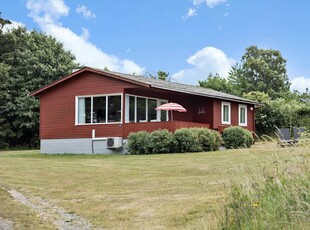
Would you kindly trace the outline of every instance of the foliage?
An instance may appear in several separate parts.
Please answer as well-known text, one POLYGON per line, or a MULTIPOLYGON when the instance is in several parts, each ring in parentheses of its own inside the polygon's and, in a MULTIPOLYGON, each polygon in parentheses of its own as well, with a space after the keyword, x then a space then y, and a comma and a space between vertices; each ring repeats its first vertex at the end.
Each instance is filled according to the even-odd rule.
POLYGON ((224 142, 224 146, 229 149, 233 149, 246 147, 250 147, 254 142, 254 140, 251 132, 241 127, 237 126, 232 126, 225 128, 223 131, 222 137, 224 142))
POLYGON ((174 137, 175 151, 176 152, 180 153, 189 152, 197 152, 202 151, 202 146, 200 146, 198 135, 198 133, 188 128, 182 128, 177 130, 176 130, 173 136, 174 137))
POLYGON ((310 172, 306 161, 298 161, 304 163, 298 163, 294 162, 292 165, 288 165, 286 160, 283 169, 279 166, 279 161, 275 159, 275 166, 274 173, 268 173, 264 172, 259 178, 255 177, 248 179, 248 182, 242 184, 236 183, 232 184, 228 198, 228 203, 225 208, 225 213, 221 222, 221 229, 308 229, 309 225, 310 211, 309 207, 310 203, 310 172))
POLYGON ((220 134, 219 133, 219 132, 209 129, 203 128, 193 128, 191 129, 198 137, 199 145, 200 145, 203 151, 214 151, 218 149, 221 145, 222 143, 222 139, 220 134))
POLYGON ((256 46, 251 46, 246 48, 246 53, 242 57, 241 61, 241 65, 235 65, 230 72, 229 77, 231 81, 240 91, 240 96, 244 93, 248 93, 252 91, 258 91, 268 93, 271 98, 274 99, 278 97, 281 93, 289 91, 290 85, 286 70, 286 60, 284 59, 279 51, 270 49, 260 49, 256 46))
POLYGON ((128 137, 128 152, 133 155, 141 155, 150 153, 149 149, 149 145, 150 133, 147 132, 143 130, 144 131, 134 132, 130 133, 128 137))
POLYGON ((167 153, 171 152, 171 150, 173 143, 172 144, 173 138, 173 134, 167 130, 165 129, 163 130, 156 130, 150 133, 150 137, 149 137, 147 145, 150 150, 150 153, 167 153))
POLYGON ((2 99, 0 117, 4 118, 9 128, 9 133, 14 134, 8 137, 6 142, 12 147, 19 145, 33 147, 38 145, 39 117, 39 100, 35 97, 27 97, 29 93, 58 79, 70 73, 72 69, 77 68, 77 64, 74 63, 75 57, 69 52, 64 50, 63 45, 50 36, 34 31, 28 31, 24 28, 13 29, 6 33, 0 33, 0 73, 5 72, 5 79, 1 82, 2 92, 0 97, 3 97, 3 86, 5 90, 5 100, 2 99))
POLYGON ((135 133, 131 133, 128 137, 128 150, 130 154, 134 154, 138 155, 145 154, 168 153, 181 153, 188 152, 211 151, 216 151, 221 144, 222 140, 220 134, 216 131, 208 129, 202 128, 181 128, 172 133, 167 130, 156 130, 150 133, 144 131, 140 131, 135 133))
POLYGON ((305 97, 300 95, 296 92, 288 92, 281 95, 283 96, 272 101, 267 94, 262 92, 251 92, 243 95, 246 99, 254 100, 265 104, 255 109, 255 113, 256 131, 258 135, 265 134, 273 134, 276 127, 306 127, 310 128, 310 106, 302 101, 301 102, 301 97, 305 97))
POLYGON ((239 95, 239 91, 238 90, 232 83, 229 79, 222 78, 219 74, 212 75, 214 74, 210 73, 207 78, 206 80, 198 81, 200 87, 207 88, 222 92, 235 95, 239 95))
POLYGON ((7 25, 11 24, 13 23, 9 20, 5 19, 1 17, 1 11, 0 14, 0 33, 1 33, 4 26, 7 25))
POLYGON ((169 73, 170 72, 165 72, 161 70, 160 69, 157 73, 157 76, 151 75, 153 74, 148 74, 150 78, 154 79, 158 79, 166 81, 170 81, 169 77, 168 79, 169 73))
POLYGON ((309 148, 310 148, 310 129, 307 129, 309 130, 304 130, 306 131, 302 132, 300 138, 298 142, 298 146, 303 146, 309 148))

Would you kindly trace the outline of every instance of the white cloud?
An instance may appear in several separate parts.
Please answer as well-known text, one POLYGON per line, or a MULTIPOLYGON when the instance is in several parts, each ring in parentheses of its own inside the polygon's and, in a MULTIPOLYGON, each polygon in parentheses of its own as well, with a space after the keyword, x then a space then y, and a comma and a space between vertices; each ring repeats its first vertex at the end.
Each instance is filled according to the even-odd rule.
POLYGON ((83 17, 89 20, 89 19, 93 19, 96 18, 96 15, 89 10, 85 5, 78 5, 76 9, 76 11, 78 14, 82 14, 83 17))
POLYGON ((210 8, 212 8, 216 6, 226 2, 226 0, 193 0, 193 4, 196 6, 197 6, 203 3, 207 3, 205 4, 210 8))
POLYGON ((237 62, 234 59, 230 58, 221 50, 214 47, 206 47, 198 51, 187 59, 188 64, 192 65, 192 68, 186 69, 181 70, 176 73, 172 75, 172 79, 174 79, 180 82, 192 84, 197 86, 198 80, 205 80, 209 73, 213 73, 213 74, 217 73, 223 77, 227 77, 232 65, 233 65, 237 62))
POLYGON ((294 90, 298 90, 300 92, 305 92, 307 87, 310 91, 310 78, 308 78, 301 76, 302 77, 297 77, 291 80, 291 89, 294 90))
MULTIPOLYGON (((201 4, 205 3, 209 8, 214 8, 216 6, 226 2, 226 0, 192 0, 194 7, 195 8, 189 8, 187 13, 184 17, 183 15, 182 18, 184 21, 188 19, 189 17, 196 16, 198 15, 197 10, 201 4)), ((225 16, 227 16, 226 14, 225 16)))
POLYGON ((15 29, 19 27, 25 27, 25 25, 23 23, 10 20, 11 22, 11 24, 8 24, 4 25, 3 30, 2 28, 3 33, 5 33, 11 30, 11 29, 15 29))
POLYGON ((62 16, 67 16, 69 12, 69 7, 65 4, 64 0, 49 0, 45 1, 39 0, 28 0, 27 7, 30 12, 29 16, 37 23, 44 32, 55 37, 64 44, 65 49, 70 50, 75 55, 78 62, 85 65, 98 68, 102 68, 106 67, 111 70, 127 73, 143 74, 145 70, 131 60, 121 59, 113 55, 107 54, 90 42, 88 40, 89 36, 89 32, 86 28, 82 28, 82 34, 78 35, 69 28, 62 26, 58 19, 62 16))
POLYGON ((197 16, 197 12, 196 9, 189 8, 187 13, 184 17, 183 15, 182 18, 184 21, 188 19, 190 17, 197 16))

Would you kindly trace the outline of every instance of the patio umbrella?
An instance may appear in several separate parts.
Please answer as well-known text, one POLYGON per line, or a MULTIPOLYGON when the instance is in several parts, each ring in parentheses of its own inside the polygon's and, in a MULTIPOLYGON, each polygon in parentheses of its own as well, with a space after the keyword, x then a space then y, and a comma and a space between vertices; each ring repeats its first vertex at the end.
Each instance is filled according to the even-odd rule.
POLYGON ((184 112, 188 111, 185 108, 179 104, 170 102, 170 103, 163 104, 157 107, 155 110, 162 110, 171 111, 171 119, 173 122, 173 111, 184 112))

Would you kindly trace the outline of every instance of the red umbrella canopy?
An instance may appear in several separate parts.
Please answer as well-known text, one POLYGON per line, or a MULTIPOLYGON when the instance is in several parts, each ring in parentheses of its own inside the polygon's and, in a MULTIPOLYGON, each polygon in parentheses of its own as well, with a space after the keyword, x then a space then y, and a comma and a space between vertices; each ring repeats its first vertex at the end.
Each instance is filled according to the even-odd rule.
POLYGON ((156 110, 165 110, 169 111, 172 110, 170 111, 186 112, 187 110, 182 106, 180 104, 174 103, 170 102, 172 103, 167 103, 160 106, 155 109, 156 110))

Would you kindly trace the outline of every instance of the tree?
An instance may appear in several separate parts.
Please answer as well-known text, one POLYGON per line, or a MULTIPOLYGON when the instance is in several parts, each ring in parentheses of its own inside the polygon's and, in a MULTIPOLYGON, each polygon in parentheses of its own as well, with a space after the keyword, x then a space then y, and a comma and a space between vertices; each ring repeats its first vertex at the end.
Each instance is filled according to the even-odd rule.
POLYGON ((8 124, 12 135, 7 142, 12 146, 19 145, 33 147, 38 143, 39 117, 39 102, 38 98, 26 96, 31 92, 60 78, 70 73, 73 69, 78 67, 75 62, 75 58, 71 52, 65 51, 62 44, 56 41, 56 39, 36 31, 28 31, 24 28, 13 29, 6 33, 0 33, 0 63, 2 66, 2 71, 6 71, 6 78, 1 82, 2 86, 5 90, 5 98, 1 107, 0 117, 5 118, 7 126, 8 124))
POLYGON ((4 19, 1 17, 1 13, 2 14, 0 11, 0 32, 1 32, 4 26, 9 24, 13 24, 12 23, 10 20, 4 19))
POLYGON ((268 93, 271 98, 273 99, 277 98, 280 94, 284 92, 289 91, 290 87, 288 76, 286 70, 286 60, 284 59, 279 51, 270 49, 260 49, 256 46, 251 46, 246 49, 246 53, 242 57, 241 61, 241 65, 237 65, 233 67, 229 74, 229 78, 236 87, 243 93, 248 93, 252 91, 258 91, 268 93))
POLYGON ((239 95, 239 93, 237 89, 232 83, 229 79, 227 79, 220 77, 220 75, 216 73, 214 76, 212 73, 210 73, 206 80, 198 81, 200 87, 207 88, 222 92, 230 94, 239 95))
POLYGON ((153 74, 148 74, 150 78, 154 79, 158 79, 166 81, 170 81, 170 79, 168 79, 169 73, 170 72, 165 72, 160 70, 157 72, 157 76, 151 75, 153 74))

